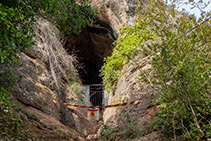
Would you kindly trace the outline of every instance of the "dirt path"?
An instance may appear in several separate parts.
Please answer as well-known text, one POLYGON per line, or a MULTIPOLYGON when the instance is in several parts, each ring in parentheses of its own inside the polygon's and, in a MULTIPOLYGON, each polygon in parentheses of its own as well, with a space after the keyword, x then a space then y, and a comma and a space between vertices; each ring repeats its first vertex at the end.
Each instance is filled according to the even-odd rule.
POLYGON ((86 137, 86 141, 99 141, 100 139, 100 129, 103 124, 103 111, 101 111, 100 114, 100 120, 95 123, 97 123, 95 127, 94 128, 96 129, 95 134, 90 134, 86 137))

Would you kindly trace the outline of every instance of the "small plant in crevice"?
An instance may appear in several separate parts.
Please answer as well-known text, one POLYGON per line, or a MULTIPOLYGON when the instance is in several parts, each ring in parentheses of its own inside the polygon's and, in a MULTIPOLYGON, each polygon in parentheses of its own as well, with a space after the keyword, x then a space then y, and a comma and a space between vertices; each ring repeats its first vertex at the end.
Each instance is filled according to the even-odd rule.
POLYGON ((118 133, 120 130, 120 128, 113 129, 107 126, 108 125, 103 125, 103 129, 102 127, 100 131, 101 140, 106 141, 106 140, 110 141, 115 139, 118 134, 118 133))
POLYGON ((81 86, 83 86, 78 82, 73 82, 68 85, 68 89, 69 89, 71 95, 71 92, 73 92, 78 96, 81 101, 83 101, 84 95, 85 93, 81 86))
POLYGON ((81 88, 81 84, 76 82, 74 82, 68 85, 70 86, 68 88, 74 91, 75 94, 80 95, 82 92, 81 88))
POLYGON ((39 117, 35 114, 28 112, 26 109, 22 108, 15 106, 17 107, 12 108, 17 112, 20 112, 26 115, 29 119, 39 121, 39 117))

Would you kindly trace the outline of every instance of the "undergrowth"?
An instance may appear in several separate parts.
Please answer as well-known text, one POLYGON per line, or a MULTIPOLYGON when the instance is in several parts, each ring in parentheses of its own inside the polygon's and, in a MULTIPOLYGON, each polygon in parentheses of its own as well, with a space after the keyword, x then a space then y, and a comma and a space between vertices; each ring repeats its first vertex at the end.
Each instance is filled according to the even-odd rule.
POLYGON ((29 134, 26 130, 23 123, 25 121, 23 121, 18 113, 13 111, 14 110, 6 110, 0 109, 0 125, 1 129, 0 130, 0 137, 1 139, 10 140, 18 139, 21 140, 27 140, 31 139, 30 135, 29 134))
POLYGON ((143 129, 138 129, 138 128, 135 122, 135 119, 130 116, 129 113, 123 113, 122 112, 121 117, 124 117, 120 120, 124 122, 121 125, 121 126, 114 128, 110 128, 109 126, 105 125, 101 128, 100 132, 101 140, 106 141, 123 140, 129 140, 143 136, 147 134, 148 132, 147 130, 143 129))

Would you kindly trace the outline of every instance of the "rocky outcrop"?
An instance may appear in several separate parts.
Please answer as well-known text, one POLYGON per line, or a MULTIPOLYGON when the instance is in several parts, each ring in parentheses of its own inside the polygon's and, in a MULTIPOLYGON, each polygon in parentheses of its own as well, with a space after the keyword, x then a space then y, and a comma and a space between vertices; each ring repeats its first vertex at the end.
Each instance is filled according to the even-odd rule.
POLYGON ((35 113, 45 113, 40 115, 40 119, 45 118, 47 114, 49 117, 53 117, 62 123, 62 124, 70 126, 71 128, 75 128, 81 135, 85 135, 84 132, 87 134, 94 133, 94 123, 87 120, 86 117, 86 109, 75 109, 59 104, 58 103, 61 102, 75 103, 80 104, 80 101, 77 95, 72 90, 68 89, 69 81, 79 81, 77 75, 76 70, 73 64, 74 60, 73 56, 69 55, 63 47, 62 40, 59 35, 59 31, 52 24, 42 18, 38 18, 34 26, 35 34, 34 38, 35 44, 23 53, 19 54, 20 61, 22 64, 22 66, 16 68, 14 74, 22 76, 22 80, 15 85, 11 93, 13 100, 18 100, 20 104, 26 106, 25 108, 29 110, 28 112, 38 111, 35 113), (57 102, 57 104, 52 103, 54 99, 57 102), (31 108, 36 110, 30 110, 31 108))
POLYGON ((109 100, 109 104, 115 104, 125 102, 133 101, 137 100, 141 100, 141 103, 137 105, 132 105, 123 107, 109 108, 104 111, 103 120, 104 118, 104 124, 114 128, 122 125, 124 121, 120 120, 121 117, 123 117, 122 113, 129 113, 129 114, 131 118, 135 118, 135 124, 141 126, 143 126, 144 122, 148 120, 150 116, 146 115, 149 114, 151 106, 152 106, 155 101, 156 95, 156 91, 151 87, 156 87, 147 82, 140 79, 140 70, 145 72, 145 75, 146 73, 148 79, 150 78, 153 72, 150 64, 151 58, 145 57, 138 57, 140 58, 135 61, 137 63, 131 62, 130 64, 126 65, 118 81, 116 90, 112 93, 110 95, 109 100))
POLYGON ((117 32, 120 25, 125 25, 131 22, 134 15, 134 11, 136 6, 136 0, 99 0, 93 0, 92 2, 92 6, 97 12, 98 10, 100 14, 98 14, 98 19, 103 22, 108 24, 112 25, 117 32))

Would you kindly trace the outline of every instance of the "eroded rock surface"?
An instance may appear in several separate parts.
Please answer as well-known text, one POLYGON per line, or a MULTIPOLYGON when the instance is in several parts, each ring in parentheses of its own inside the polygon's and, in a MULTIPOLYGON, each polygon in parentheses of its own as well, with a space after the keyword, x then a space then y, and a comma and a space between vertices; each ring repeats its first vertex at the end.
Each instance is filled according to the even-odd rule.
POLYGON ((100 11, 100 14, 98 14, 98 17, 102 22, 110 24, 114 27, 114 29, 118 31, 119 26, 122 25, 128 24, 128 23, 134 15, 134 11, 136 4, 136 0, 93 0, 92 2, 92 6, 97 12, 97 10, 100 11))
MULTIPOLYGON (((86 134, 93 133, 95 132, 94 123, 87 120, 86 115, 86 109, 76 109, 59 104, 59 102, 65 102, 77 104, 81 104, 79 99, 77 95, 72 91, 68 90, 69 81, 79 81, 77 75, 76 70, 73 64, 74 60, 74 57, 68 54, 64 48, 60 38, 58 30, 52 24, 45 20, 38 17, 36 23, 34 24, 35 34, 34 41, 35 39, 35 45, 31 47, 24 53, 19 54, 20 59, 22 63, 22 67, 17 67, 14 73, 22 76, 22 80, 15 85, 11 93, 14 98, 12 99, 17 99, 21 104, 27 106, 24 108, 28 109, 33 108, 34 110, 30 110, 27 112, 32 112, 38 110, 38 113, 43 113, 49 116, 49 118, 52 116, 63 124, 71 127, 76 129, 82 136, 86 134), (53 102, 54 99, 57 103, 55 105, 53 102)), ((40 117, 42 120, 42 115, 40 117)))
POLYGON ((108 108, 105 111, 103 116, 104 122, 107 125, 114 128, 122 125, 124 121, 120 119, 124 119, 124 115, 121 113, 127 113, 129 114, 131 118, 135 118, 135 124, 138 125, 142 126, 144 122, 148 120, 149 118, 150 117, 145 117, 149 112, 149 110, 152 105, 155 101, 156 95, 156 91, 153 90, 153 86, 148 83, 144 81, 139 79, 140 74, 140 70, 147 72, 146 74, 149 79, 153 72, 152 73, 150 62, 151 58, 145 59, 142 56, 140 59, 136 60, 136 63, 131 63, 127 65, 126 66, 123 71, 123 72, 120 77, 117 84, 117 88, 114 93, 110 95, 109 100, 109 104, 114 104, 132 101, 139 100, 142 102, 137 105, 131 105, 122 107, 108 108))

